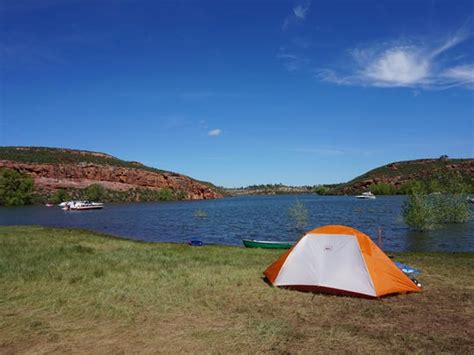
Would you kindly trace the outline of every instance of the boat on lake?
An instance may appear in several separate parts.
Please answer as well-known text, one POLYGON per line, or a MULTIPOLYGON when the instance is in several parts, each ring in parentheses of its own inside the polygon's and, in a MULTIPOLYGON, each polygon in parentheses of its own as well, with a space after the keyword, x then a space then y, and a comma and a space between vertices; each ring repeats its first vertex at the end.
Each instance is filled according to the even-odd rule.
POLYGON ((105 205, 102 203, 86 201, 70 201, 66 203, 64 207, 61 208, 64 210, 93 210, 102 209, 105 205))
POLYGON ((375 195, 371 192, 370 191, 368 192, 363 192, 362 194, 355 196, 355 198, 360 199, 376 199, 375 195))
POLYGON ((467 197, 468 202, 473 203, 474 203, 474 197, 469 197, 471 196, 467 197))
POLYGON ((290 249, 295 243, 296 242, 290 241, 269 241, 257 240, 243 239, 242 241, 245 247, 250 248, 276 249, 290 249))

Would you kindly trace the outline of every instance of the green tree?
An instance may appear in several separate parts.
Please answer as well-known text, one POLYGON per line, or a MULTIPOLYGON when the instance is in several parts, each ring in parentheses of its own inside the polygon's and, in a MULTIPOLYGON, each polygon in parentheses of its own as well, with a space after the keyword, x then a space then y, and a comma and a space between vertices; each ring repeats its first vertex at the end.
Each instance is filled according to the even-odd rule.
POLYGON ((369 189, 373 194, 378 195, 394 195, 397 191, 395 187, 389 184, 381 183, 377 183, 379 184, 374 184, 369 187, 369 189))
POLYGON ((27 175, 14 170, 6 169, 2 169, 0 172, 0 205, 7 206, 13 206, 24 205, 32 203, 34 188, 34 182, 32 178, 27 175))
POLYGON ((95 201, 101 201, 105 196, 105 190, 103 186, 99 184, 92 184, 85 189, 85 195, 88 200, 95 201))
POLYGON ((316 186, 313 191, 319 195, 327 195, 331 193, 331 189, 323 185, 318 185, 320 186, 316 186))
POLYGON ((71 196, 70 195, 66 190, 62 189, 59 189, 51 196, 50 201, 55 204, 58 204, 62 202, 71 200, 71 196))
POLYGON ((171 201, 176 199, 172 190, 168 188, 163 188, 161 189, 160 189, 158 194, 159 198, 159 200, 164 201, 171 201))

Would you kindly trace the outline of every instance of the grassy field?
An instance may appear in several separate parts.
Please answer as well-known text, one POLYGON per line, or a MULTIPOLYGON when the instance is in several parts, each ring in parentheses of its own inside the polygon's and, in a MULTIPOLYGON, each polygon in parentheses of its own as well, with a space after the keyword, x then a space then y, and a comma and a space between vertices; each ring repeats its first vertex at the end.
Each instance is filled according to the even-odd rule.
POLYGON ((423 270, 420 280, 424 286, 424 293, 402 295, 373 300, 305 293, 274 288, 263 282, 262 271, 282 252, 218 246, 192 247, 185 245, 139 243, 100 235, 84 231, 35 227, 0 227, 0 353, 127 353, 132 352, 193 353, 307 353, 337 351, 364 352, 441 352, 474 353, 474 254, 395 254, 396 259, 423 270))

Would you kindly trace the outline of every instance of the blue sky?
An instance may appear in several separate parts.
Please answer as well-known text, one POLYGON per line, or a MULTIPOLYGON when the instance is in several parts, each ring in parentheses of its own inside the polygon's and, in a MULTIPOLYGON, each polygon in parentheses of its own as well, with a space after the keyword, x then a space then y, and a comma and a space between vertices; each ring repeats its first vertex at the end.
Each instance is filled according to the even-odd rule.
POLYGON ((149 165, 182 173, 223 186, 238 186, 261 183, 281 183, 295 185, 343 182, 380 165, 394 161, 439 156, 474 157, 474 6, 472 1, 230 1, 24 0, 10 1, 0 0, 0 58, 1 62, 0 145, 54 146, 103 151, 127 160, 137 160, 149 165))

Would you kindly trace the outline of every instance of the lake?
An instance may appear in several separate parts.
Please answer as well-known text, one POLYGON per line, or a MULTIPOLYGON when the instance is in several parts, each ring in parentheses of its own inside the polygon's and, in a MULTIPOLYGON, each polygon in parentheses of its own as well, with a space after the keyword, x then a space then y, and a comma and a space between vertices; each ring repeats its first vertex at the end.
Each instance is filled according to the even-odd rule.
POLYGON ((354 227, 376 239, 378 226, 382 228, 383 246, 384 250, 399 251, 474 251, 474 221, 465 224, 451 225, 437 231, 423 232, 412 232, 403 221, 401 212, 405 196, 382 196, 374 200, 358 200, 350 196, 282 195, 275 196, 246 196, 234 197, 217 200, 146 203, 108 203, 103 210, 87 211, 64 211, 57 207, 33 206, 9 208, 0 208, 0 225, 28 225, 32 224, 59 227, 77 227, 120 236, 125 238, 156 242, 186 242, 193 238, 197 238, 209 244, 241 245, 241 238, 281 240, 296 240, 303 232, 296 229, 294 221, 289 217, 288 210, 296 201, 303 202, 308 211, 308 222, 307 230, 326 224, 341 224, 354 227), (197 215, 197 211, 203 211, 203 218, 197 215))

